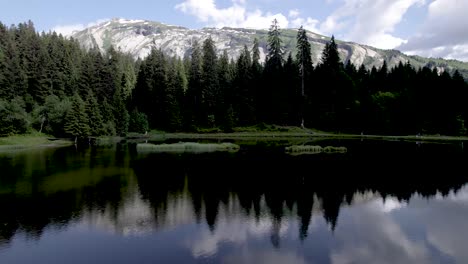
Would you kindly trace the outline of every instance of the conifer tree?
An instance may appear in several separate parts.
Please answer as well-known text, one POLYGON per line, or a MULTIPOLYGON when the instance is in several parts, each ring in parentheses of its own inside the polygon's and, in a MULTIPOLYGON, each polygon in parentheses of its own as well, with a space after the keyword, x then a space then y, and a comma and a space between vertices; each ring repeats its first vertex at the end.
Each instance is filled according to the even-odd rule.
POLYGON ((255 38, 252 50, 252 56, 251 79, 251 83, 252 91, 254 98, 254 105, 256 112, 256 118, 255 116, 256 121, 261 120, 260 112, 261 108, 260 104, 262 95, 262 88, 261 90, 262 82, 263 65, 260 62, 260 46, 259 42, 257 38, 255 38))
POLYGON ((227 130, 231 130, 234 125, 234 119, 233 112, 228 112, 230 107, 232 111, 232 106, 234 102, 234 98, 233 83, 234 73, 232 68, 230 64, 229 57, 226 49, 221 56, 219 60, 218 76, 219 84, 219 95, 217 101, 217 113, 220 125, 223 129, 227 130), (231 113, 231 115, 228 114, 231 113))
POLYGON ((124 96, 122 90, 123 89, 119 87, 114 94, 113 99, 113 104, 115 128, 117 135, 121 136, 125 136, 128 133, 129 119, 130 118, 127 110, 126 107, 124 96))
POLYGON ((71 99, 71 107, 68 112, 65 119, 64 131, 69 135, 75 137, 75 143, 79 139, 87 138, 90 134, 90 128, 88 124, 88 117, 86 113, 86 108, 85 104, 79 95, 76 92, 71 99))
POLYGON ((281 109, 277 107, 287 95, 287 85, 284 84, 283 71, 283 49, 281 37, 281 33, 279 28, 278 21, 275 19, 272 24, 268 33, 268 54, 266 60, 264 71, 264 81, 261 87, 261 92, 259 106, 263 121, 270 123, 279 123, 282 118, 283 113, 281 109))
POLYGON ((149 130, 149 126, 146 114, 139 112, 138 109, 135 109, 130 113, 129 130, 130 132, 145 133, 149 130))
POLYGON ((88 117, 90 130, 90 134, 94 136, 99 136, 105 134, 103 125, 104 123, 101 112, 99 106, 99 105, 92 91, 89 91, 85 101, 86 109, 86 113, 88 117))
POLYGON ((201 49, 198 42, 194 41, 192 44, 191 59, 191 63, 189 69, 189 77, 188 88, 186 94, 186 110, 184 116, 186 129, 191 130, 200 124, 202 119, 207 118, 203 116, 201 109, 202 103, 202 54, 201 49))
POLYGON ((302 118, 302 105, 303 98, 301 90, 301 78, 299 62, 294 60, 291 52, 290 52, 284 66, 284 73, 285 83, 288 84, 288 88, 286 91, 286 96, 279 106, 282 110, 284 120, 282 120, 282 124, 293 125, 297 125, 301 124, 302 118))
POLYGON ((267 63, 268 67, 278 68, 282 66, 283 62, 283 56, 284 52, 282 44, 280 28, 279 27, 278 20, 274 19, 268 33, 268 48, 267 63))
POLYGON ((252 80, 252 60, 251 55, 249 49, 245 46, 237 61, 236 67, 235 88, 235 104, 234 110, 238 116, 238 121, 240 126, 252 125, 255 121, 256 118, 255 113, 255 107, 254 103, 255 99, 255 92, 251 82, 252 80))
POLYGON ((297 63, 298 61, 301 78, 301 87, 300 94, 301 98, 299 102, 300 107, 299 112, 300 110, 301 127, 304 128, 305 124, 305 118, 306 96, 306 86, 309 88, 311 85, 311 75, 313 71, 313 67, 311 53, 311 47, 310 43, 308 39, 306 30, 301 26, 298 31, 297 40, 297 48, 298 52, 296 56, 297 63))
POLYGON ((116 129, 116 124, 114 114, 114 110, 112 106, 107 100, 106 97, 102 102, 101 107, 100 107, 104 122, 103 126, 104 130, 104 134, 109 136, 113 136, 117 134, 116 129))
POLYGON ((176 131, 182 129, 182 124, 181 101, 183 97, 184 81, 179 71, 182 70, 178 66, 178 61, 176 58, 172 58, 169 63, 169 67, 167 75, 167 89, 165 97, 166 113, 167 118, 168 122, 166 129, 172 131, 176 131))
POLYGON ((326 44, 322 54, 322 65, 326 70, 331 71, 335 71, 335 72, 339 71, 342 65, 340 61, 337 44, 336 44, 334 36, 333 35, 328 43, 326 44))
POLYGON ((214 123, 204 123, 207 125, 212 126, 216 126, 216 112, 217 100, 219 97, 219 91, 218 68, 218 60, 214 43, 211 37, 210 37, 203 42, 202 68, 202 86, 203 88, 201 92, 202 98, 202 105, 204 116, 209 117, 214 120, 214 123))

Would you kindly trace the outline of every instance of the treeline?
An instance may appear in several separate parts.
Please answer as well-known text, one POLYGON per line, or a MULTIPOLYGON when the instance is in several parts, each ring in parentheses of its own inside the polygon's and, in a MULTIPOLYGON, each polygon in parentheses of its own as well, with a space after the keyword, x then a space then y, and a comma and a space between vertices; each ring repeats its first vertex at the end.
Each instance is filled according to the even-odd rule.
POLYGON ((104 56, 96 48, 85 52, 76 41, 67 39, 55 33, 38 34, 31 22, 9 27, 0 24, 0 135, 21 134, 34 130, 58 136, 86 137, 92 135, 123 135, 128 132, 129 116, 127 109, 127 102, 136 83, 136 64, 131 57, 111 48, 104 56))
POLYGON ((214 42, 210 37, 202 43, 194 41, 188 57, 182 59, 170 57, 155 49, 143 60, 134 61, 130 56, 111 48, 103 55, 98 49, 83 50, 75 40, 65 38, 55 33, 37 33, 31 22, 9 27, 0 24, 0 135, 25 133, 33 129, 53 135, 81 137, 105 135, 125 135, 129 132, 143 132, 153 129, 169 131, 186 131, 215 130, 232 131, 233 127, 271 124, 301 126, 339 132, 389 134, 430 134, 463 135, 467 133, 465 125, 468 115, 468 85, 457 71, 452 74, 428 68, 417 69, 404 62, 389 70, 385 61, 382 67, 369 69, 341 61, 334 37, 326 44, 321 61, 314 64, 311 57, 311 45, 307 38, 306 31, 301 28, 298 32, 296 54, 284 54, 280 30, 275 20, 270 28, 266 60, 262 64, 259 41, 255 40, 252 48, 245 47, 237 59, 229 58, 226 51, 219 57, 214 42))

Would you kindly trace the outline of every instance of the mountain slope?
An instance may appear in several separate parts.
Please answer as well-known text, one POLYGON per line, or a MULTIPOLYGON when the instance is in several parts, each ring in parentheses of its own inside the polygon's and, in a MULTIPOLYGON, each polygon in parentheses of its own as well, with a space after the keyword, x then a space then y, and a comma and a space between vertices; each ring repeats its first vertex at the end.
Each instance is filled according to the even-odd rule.
MULTIPOLYGON (((162 49, 167 55, 183 57, 190 54, 192 42, 196 40, 200 42, 211 36, 216 44, 217 49, 220 54, 226 50, 231 58, 237 58, 244 46, 252 47, 254 38, 259 38, 260 43, 261 59, 264 60, 267 49, 267 30, 244 29, 234 28, 205 28, 197 30, 150 21, 140 20, 114 19, 75 33, 71 36, 76 39, 86 48, 98 47, 102 51, 107 50, 111 45, 125 52, 130 53, 136 58, 144 58, 149 54, 152 48, 162 49)), ((409 62, 416 67, 428 66, 442 71, 446 70, 452 73, 456 68, 468 79, 468 63, 453 60, 435 59, 430 59, 417 56, 409 56, 395 50, 383 50, 351 42, 337 41, 340 54, 344 62, 350 61, 359 67, 362 63, 368 68, 381 66, 385 59, 390 68, 400 62, 409 62)), ((319 62, 322 51, 329 38, 312 32, 308 32, 309 39, 312 47, 313 63, 319 62)), ((282 38, 286 53, 295 52, 297 29, 282 29, 282 38)))

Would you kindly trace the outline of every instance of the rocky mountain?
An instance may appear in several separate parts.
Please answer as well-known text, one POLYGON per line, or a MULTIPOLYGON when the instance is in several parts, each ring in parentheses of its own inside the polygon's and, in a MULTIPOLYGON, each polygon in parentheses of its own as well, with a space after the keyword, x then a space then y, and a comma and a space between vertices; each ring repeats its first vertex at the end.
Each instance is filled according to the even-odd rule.
MULTIPOLYGON (((220 54, 226 50, 231 58, 237 58, 244 46, 252 47, 254 39, 258 38, 260 43, 261 59, 264 60, 267 49, 267 36, 268 30, 233 28, 205 28, 197 30, 145 20, 130 20, 117 18, 88 28, 72 34, 72 37, 76 39, 86 48, 98 47, 103 52, 112 46, 131 54, 136 58, 143 58, 149 54, 152 48, 161 48, 167 55, 183 57, 190 54, 193 41, 201 42, 211 36, 216 44, 217 50, 220 54)), ((468 79, 468 63, 452 60, 437 59, 406 55, 396 50, 383 50, 351 42, 337 41, 340 54, 343 61, 349 61, 358 66, 362 64, 369 68, 382 66, 384 59, 390 67, 402 62, 409 62, 416 67, 428 66, 432 68, 437 68, 440 72, 445 71, 453 72, 456 68, 468 79)), ((312 47, 313 62, 318 64, 323 49, 329 38, 312 32, 308 32, 309 39, 312 47)), ((282 29, 282 38, 286 53, 295 52, 297 29, 282 29)))

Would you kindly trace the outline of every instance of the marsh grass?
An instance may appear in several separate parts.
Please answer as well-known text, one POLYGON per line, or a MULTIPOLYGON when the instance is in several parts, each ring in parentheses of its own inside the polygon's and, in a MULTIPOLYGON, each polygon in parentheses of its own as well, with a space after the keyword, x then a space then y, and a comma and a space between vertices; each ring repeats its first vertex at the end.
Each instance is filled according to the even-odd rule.
POLYGON ((235 144, 229 143, 222 143, 218 144, 212 143, 204 143, 182 142, 171 144, 151 144, 147 143, 137 144, 137 152, 145 152, 168 153, 199 153, 222 152, 236 152, 240 150, 240 146, 235 144))
POLYGON ((324 147, 320 146, 308 145, 293 145, 295 146, 286 147, 285 150, 287 154, 294 155, 315 154, 327 153, 328 154, 342 154, 347 153, 347 148, 345 147, 338 147, 330 146, 324 147))
POLYGON ((73 142, 65 140, 55 140, 53 141, 49 140, 48 136, 44 134, 40 133, 30 133, 32 134, 20 135, 16 135, 5 137, 0 137, 0 151, 11 151, 18 150, 35 148, 40 147, 46 147, 67 146, 73 144, 73 142))

